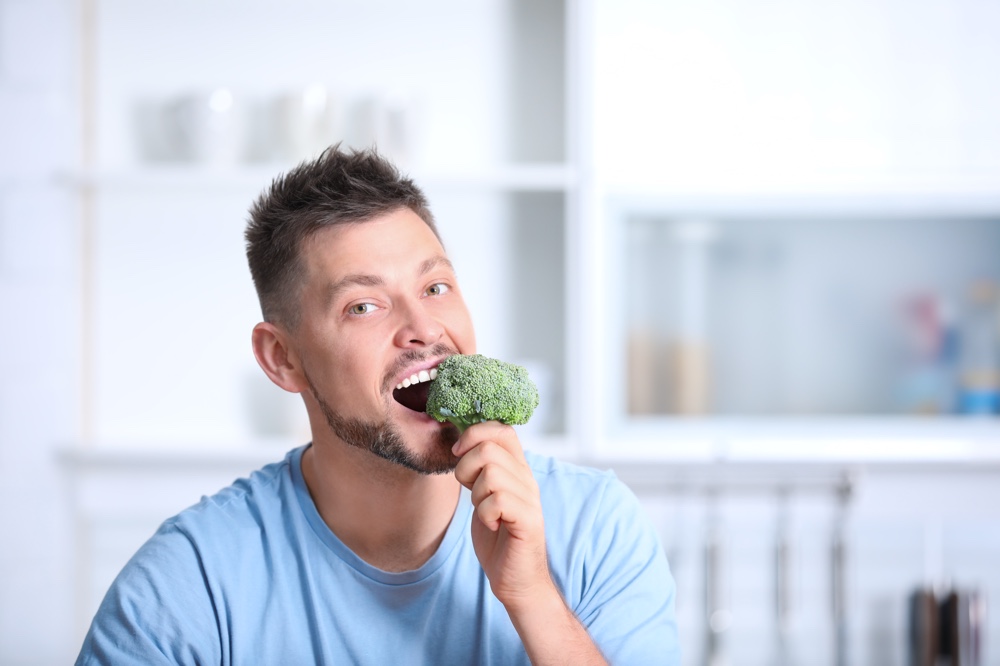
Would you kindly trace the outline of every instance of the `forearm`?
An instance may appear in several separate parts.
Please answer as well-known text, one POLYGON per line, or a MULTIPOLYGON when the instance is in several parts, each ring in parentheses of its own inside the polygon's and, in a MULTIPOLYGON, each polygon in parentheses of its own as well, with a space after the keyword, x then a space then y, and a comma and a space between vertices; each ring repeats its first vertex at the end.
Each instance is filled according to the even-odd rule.
POLYGON ((606 665, 606 661, 585 628, 565 603, 557 588, 553 587, 543 595, 517 608, 508 606, 507 610, 513 624, 522 641, 531 663, 535 666, 548 666, 560 664, 571 664, 575 666, 606 665))

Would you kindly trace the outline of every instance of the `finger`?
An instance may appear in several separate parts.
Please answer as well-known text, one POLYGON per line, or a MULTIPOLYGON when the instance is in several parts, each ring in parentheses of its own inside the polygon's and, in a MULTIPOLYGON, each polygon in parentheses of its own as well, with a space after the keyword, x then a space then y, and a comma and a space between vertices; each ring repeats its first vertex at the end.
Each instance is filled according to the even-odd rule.
POLYGON ((488 440, 496 442, 504 447, 517 459, 525 461, 524 453, 517 434, 513 427, 496 421, 490 421, 473 425, 464 431, 452 450, 455 455, 461 457, 477 446, 481 442, 488 440))
POLYGON ((525 463, 515 458, 507 448, 492 440, 488 440, 479 443, 459 460, 455 470, 456 479, 464 486, 471 488, 483 469, 489 466, 498 466, 508 470, 513 475, 520 477, 525 484, 535 484, 530 467, 525 463))
POLYGON ((491 495, 501 493, 509 493, 515 496, 525 503, 531 503, 538 504, 534 488, 520 475, 502 466, 490 464, 482 469, 471 488, 471 500, 476 507, 491 495))
POLYGON ((501 524, 507 527, 508 532, 514 537, 521 538, 531 533, 541 521, 541 512, 534 509, 532 505, 514 494, 507 492, 492 493, 476 506, 475 513, 480 522, 488 529, 494 532, 498 530, 501 524))

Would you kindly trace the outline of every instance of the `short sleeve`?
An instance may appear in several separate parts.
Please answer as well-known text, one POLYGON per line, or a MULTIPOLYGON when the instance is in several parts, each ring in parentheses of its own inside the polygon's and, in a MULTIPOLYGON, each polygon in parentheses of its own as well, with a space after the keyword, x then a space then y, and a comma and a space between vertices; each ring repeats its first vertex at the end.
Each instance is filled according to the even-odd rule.
POLYGON ((600 498, 583 563, 584 587, 579 605, 574 611, 611 664, 647 666, 657 664, 674 666, 680 664, 680 651, 675 612, 675 583, 658 537, 634 493, 616 477, 609 476, 600 498))
POLYGON ((115 665, 220 664, 222 660, 219 627, 211 597, 195 547, 182 531, 167 523, 140 548, 114 581, 96 613, 76 662, 77 666, 115 665))

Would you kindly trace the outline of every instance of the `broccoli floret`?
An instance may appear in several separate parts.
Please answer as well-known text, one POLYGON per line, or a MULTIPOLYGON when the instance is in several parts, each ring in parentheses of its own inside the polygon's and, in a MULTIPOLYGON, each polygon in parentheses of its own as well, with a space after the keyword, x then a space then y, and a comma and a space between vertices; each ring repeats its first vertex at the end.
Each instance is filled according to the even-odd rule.
POLYGON ((438 365, 436 379, 430 383, 426 412, 440 422, 451 422, 462 431, 474 424, 487 421, 498 421, 511 425, 526 424, 540 401, 538 391, 524 367, 476 354, 472 355, 453 355, 438 365))

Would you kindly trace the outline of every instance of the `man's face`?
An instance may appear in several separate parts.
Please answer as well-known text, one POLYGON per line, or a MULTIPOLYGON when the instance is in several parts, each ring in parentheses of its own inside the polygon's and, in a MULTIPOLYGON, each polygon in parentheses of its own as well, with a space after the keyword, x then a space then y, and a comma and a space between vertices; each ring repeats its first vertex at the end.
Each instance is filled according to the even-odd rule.
POLYGON ((301 295, 302 321, 292 337, 316 406, 338 439, 423 474, 452 470, 457 461, 449 449, 458 436, 453 426, 439 423, 422 411, 426 398, 426 385, 400 391, 395 389, 403 380, 434 368, 444 358, 455 353, 475 353, 475 339, 471 320, 458 286, 454 271, 439 241, 420 217, 405 207, 373 220, 322 230, 305 243, 302 253, 307 276, 301 295))

